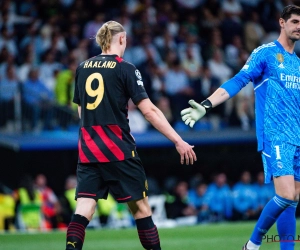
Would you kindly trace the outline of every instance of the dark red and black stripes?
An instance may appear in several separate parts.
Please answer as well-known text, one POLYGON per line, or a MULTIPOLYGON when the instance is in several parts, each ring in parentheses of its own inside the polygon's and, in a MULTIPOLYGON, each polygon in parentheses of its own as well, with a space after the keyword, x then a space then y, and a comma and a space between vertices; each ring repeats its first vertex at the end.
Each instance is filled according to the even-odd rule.
POLYGON ((116 125, 110 125, 104 126, 96 125, 98 126, 84 127, 81 128, 81 134, 80 139, 78 145, 79 155, 79 159, 81 163, 97 162, 103 162, 120 161, 125 159, 125 152, 131 152, 131 150, 127 150, 127 146, 123 139, 122 131, 120 127, 116 125))
POLYGON ((85 229, 89 222, 85 217, 77 214, 75 214, 74 216, 73 214, 72 220, 69 225, 67 231, 66 248, 67 250, 72 249, 81 250, 84 241, 85 235, 85 229))
POLYGON ((160 245, 160 241, 158 233, 156 226, 153 227, 153 228, 145 230, 138 230, 138 234, 142 245, 145 249, 160 249, 159 245, 160 245), (158 246, 159 248, 157 248, 158 246))
POLYGON ((136 219, 136 223, 139 237, 142 245, 145 249, 160 250, 160 242, 158 232, 156 227, 154 224, 151 216, 143 218, 139 219, 136 219))

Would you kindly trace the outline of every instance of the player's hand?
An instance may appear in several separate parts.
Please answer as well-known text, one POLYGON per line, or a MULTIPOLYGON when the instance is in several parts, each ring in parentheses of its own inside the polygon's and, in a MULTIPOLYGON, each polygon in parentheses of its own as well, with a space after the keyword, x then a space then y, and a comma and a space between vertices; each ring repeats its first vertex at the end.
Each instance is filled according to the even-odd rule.
POLYGON ((198 160, 197 159, 195 152, 193 150, 194 146, 189 145, 189 144, 182 140, 175 144, 176 148, 176 149, 180 155, 180 160, 181 164, 184 164, 189 165, 189 164, 193 165, 194 161, 198 160))
POLYGON ((198 103, 193 100, 190 100, 189 103, 192 107, 187 108, 181 111, 182 120, 184 121, 187 126, 188 124, 191 128, 194 126, 195 122, 201 119, 206 113, 206 109, 202 105, 198 103))

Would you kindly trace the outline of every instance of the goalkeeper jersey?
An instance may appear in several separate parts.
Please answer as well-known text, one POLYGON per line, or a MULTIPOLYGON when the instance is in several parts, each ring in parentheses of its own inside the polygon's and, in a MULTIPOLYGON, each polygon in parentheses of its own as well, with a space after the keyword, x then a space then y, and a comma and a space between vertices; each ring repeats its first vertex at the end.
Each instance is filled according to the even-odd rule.
POLYGON ((263 143, 265 140, 269 141, 278 140, 287 142, 300 147, 300 61, 296 54, 287 52, 277 40, 259 47, 253 51, 246 63, 239 73, 231 79, 223 84, 221 88, 225 88, 231 97, 236 94, 239 90, 251 81, 253 84, 255 93, 256 131, 259 151, 263 150, 263 143))

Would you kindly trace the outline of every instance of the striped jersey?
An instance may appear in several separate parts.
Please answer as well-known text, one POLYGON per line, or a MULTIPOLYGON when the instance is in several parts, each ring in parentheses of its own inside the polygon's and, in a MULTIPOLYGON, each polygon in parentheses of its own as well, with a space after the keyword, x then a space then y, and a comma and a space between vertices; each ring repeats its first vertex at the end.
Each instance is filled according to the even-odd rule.
POLYGON ((143 86, 142 77, 139 71, 131 64, 116 55, 99 55, 82 62, 76 70, 75 86, 73 102, 81 106, 81 116, 78 146, 79 156, 78 160, 80 163, 101 162, 121 161, 136 156, 136 147, 134 139, 130 133, 130 129, 128 121, 128 102, 130 98, 136 104, 143 99, 149 98, 143 86))

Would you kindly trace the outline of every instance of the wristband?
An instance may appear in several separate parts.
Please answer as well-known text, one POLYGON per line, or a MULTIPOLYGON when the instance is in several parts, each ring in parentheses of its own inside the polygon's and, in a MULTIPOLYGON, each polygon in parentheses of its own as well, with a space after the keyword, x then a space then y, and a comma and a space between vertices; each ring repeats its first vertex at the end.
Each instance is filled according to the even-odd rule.
POLYGON ((207 113, 212 109, 212 103, 207 99, 203 101, 200 103, 206 110, 206 114, 207 113))

